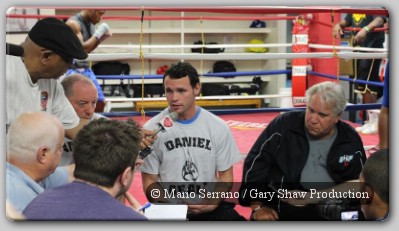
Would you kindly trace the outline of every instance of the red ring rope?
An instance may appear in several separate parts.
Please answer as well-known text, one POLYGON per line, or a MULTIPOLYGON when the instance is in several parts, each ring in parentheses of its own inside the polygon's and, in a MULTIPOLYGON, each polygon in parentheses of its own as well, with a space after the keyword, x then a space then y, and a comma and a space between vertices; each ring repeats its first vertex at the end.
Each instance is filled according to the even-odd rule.
MULTIPOLYGON (((180 16, 175 17, 167 16, 146 16, 144 20, 257 20, 255 19, 262 20, 291 20, 295 19, 295 16, 254 16, 236 17, 230 16, 232 17, 220 16, 184 16, 180 17, 180 16)), ((36 18, 55 17, 61 19, 66 19, 70 17, 70 15, 42 15, 20 14, 8 14, 6 18, 36 18)), ((102 19, 105 20, 141 20, 141 16, 103 16, 102 19)))
MULTIPOLYGON (((337 13, 360 13, 378 15, 382 15, 389 16, 388 10, 379 7, 373 8, 364 8, 364 9, 344 7, 315 7, 311 6, 297 7, 290 7, 258 6, 216 6, 214 7, 182 7, 178 8, 166 7, 145 7, 144 9, 149 11, 178 12, 199 12, 218 13, 241 14, 295 14, 318 13, 330 13, 332 10, 337 13)), ((32 6, 18 6, 18 8, 62 9, 75 10, 91 9, 104 10, 136 10, 141 11, 144 7, 89 7, 91 6, 83 7, 58 7, 32 6)))

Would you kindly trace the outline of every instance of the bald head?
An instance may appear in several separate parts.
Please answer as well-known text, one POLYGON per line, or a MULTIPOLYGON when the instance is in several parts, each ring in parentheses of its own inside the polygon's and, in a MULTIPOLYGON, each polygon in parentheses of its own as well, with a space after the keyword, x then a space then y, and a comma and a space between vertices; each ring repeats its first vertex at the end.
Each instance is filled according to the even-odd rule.
POLYGON ((104 10, 83 10, 82 9, 81 14, 87 23, 88 22, 95 24, 99 23, 106 11, 104 10))
POLYGON ((55 116, 42 112, 25 112, 16 118, 16 119, 11 125, 8 131, 7 138, 7 151, 8 159, 19 161, 27 161, 35 159, 36 151, 41 147, 47 147, 48 150, 54 151, 60 145, 60 141, 63 141, 64 133, 64 129, 62 123, 55 116))
POLYGON ((87 87, 92 86, 92 89, 93 87, 94 91, 97 91, 96 87, 92 81, 87 77, 81 74, 75 73, 77 74, 72 74, 68 76, 65 77, 61 82, 65 92, 65 94, 68 98, 74 95, 76 91, 75 86, 76 85, 87 85, 87 87))
POLYGON ((76 112, 79 117, 83 119, 91 119, 94 113, 98 99, 98 93, 96 87, 92 81, 92 80, 85 76, 80 74, 73 74, 68 76, 63 79, 61 83, 64 89, 66 96, 76 112))

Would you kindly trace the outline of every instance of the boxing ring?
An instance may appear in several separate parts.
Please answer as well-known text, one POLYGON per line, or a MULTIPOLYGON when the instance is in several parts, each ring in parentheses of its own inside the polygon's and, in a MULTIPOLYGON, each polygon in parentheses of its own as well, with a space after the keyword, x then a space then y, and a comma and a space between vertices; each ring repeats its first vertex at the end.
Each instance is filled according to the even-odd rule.
MULTIPOLYGON (((234 53, 207 54, 203 53, 178 53, 174 54, 162 53, 145 53, 142 49, 167 49, 216 48, 246 48, 251 47, 274 48, 294 48, 299 44, 295 41, 291 43, 239 44, 206 44, 190 45, 185 44, 175 45, 162 44, 150 45, 146 44, 126 45, 100 45, 98 49, 113 50, 113 53, 97 53, 89 54, 88 60, 94 62, 133 59, 144 64, 144 59, 199 61, 208 60, 261 60, 284 59, 300 59, 305 62, 299 66, 305 66, 306 78, 315 78, 339 82, 358 83, 384 87, 384 83, 359 80, 338 75, 338 69, 336 74, 326 73, 311 69, 310 61, 321 59, 329 59, 333 62, 339 62, 339 59, 386 59, 388 55, 388 48, 378 49, 342 46, 335 45, 334 38, 332 44, 324 44, 308 43, 299 45, 307 47, 305 52, 279 53, 247 53, 238 55, 234 53)), ((137 11, 137 16, 104 16, 102 19, 115 20, 144 20, 252 20, 256 19, 265 20, 315 20, 313 14, 322 13, 331 14, 333 19, 335 13, 362 13, 380 15, 388 15, 386 10, 377 8, 361 9, 337 7, 219 7, 202 8, 198 7, 179 8, 135 7, 129 8, 123 7, 111 7, 106 10, 120 10, 131 9, 137 11), (223 16, 213 17, 196 17, 184 16, 178 17, 164 16, 144 16, 146 11, 170 12, 181 12, 235 13, 258 14, 274 14, 278 16, 230 17, 223 16), (282 14, 295 14, 295 16, 287 16, 282 14)), ((250 106, 255 108, 215 109, 208 109, 223 119, 230 128, 242 154, 242 160, 234 166, 234 180, 239 183, 241 179, 243 160, 257 138, 271 120, 282 112, 305 109, 305 105, 300 103, 291 107, 262 107, 262 100, 269 99, 295 98, 294 89, 291 95, 272 94, 211 96, 198 96, 197 101, 200 106, 230 106, 234 103, 245 102, 240 106, 250 106)), ((114 97, 105 97, 108 107, 102 114, 113 119, 124 120, 132 117, 137 121, 142 124, 167 106, 166 97, 156 97, 148 98, 143 96, 138 98, 114 97), (131 103, 131 110, 122 112, 112 112, 112 105, 122 103, 131 103), (147 110, 147 108, 156 109, 158 110, 147 110)), ((199 71, 201 81, 205 78, 228 78, 262 76, 277 78, 282 75, 298 75, 297 71, 294 66, 291 70, 260 70, 217 73, 203 73, 202 67, 199 71)), ((125 80, 132 81, 136 80, 143 86, 149 80, 161 80, 164 75, 145 74, 143 69, 141 74, 131 75, 97 75, 98 81, 113 80, 125 80)), ((140 172, 137 172, 130 190, 141 203, 145 203, 146 199, 142 191, 140 172)), ((355 104, 349 103, 345 111, 380 109, 381 104, 355 104)), ((366 150, 378 144, 378 135, 366 135, 360 134, 366 150)), ((237 210, 248 219, 250 213, 250 209, 236 205, 237 210)), ((346 121, 354 127, 361 126, 353 122, 346 121)), ((333 22, 323 25, 329 27, 333 26, 333 22)), ((7 17, 18 17, 18 15, 7 15, 7 17)), ((304 97, 304 91, 302 93, 296 97, 304 97)), ((353 31, 353 28, 344 28, 348 31, 353 31)), ((64 18, 70 17, 60 15, 59 18, 64 18)), ((19 17, 35 17, 27 15, 19 17)), ((292 88, 296 88, 294 81, 292 88)), ((378 30, 387 30, 386 27, 378 30)))

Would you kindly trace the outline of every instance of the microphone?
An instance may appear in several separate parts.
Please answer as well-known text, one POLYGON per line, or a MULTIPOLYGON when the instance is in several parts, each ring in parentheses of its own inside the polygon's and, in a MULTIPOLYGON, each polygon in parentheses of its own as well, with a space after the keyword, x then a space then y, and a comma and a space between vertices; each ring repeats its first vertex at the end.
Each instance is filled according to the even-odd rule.
POLYGON ((168 115, 164 116, 157 124, 158 124, 158 127, 155 132, 154 136, 160 132, 165 132, 171 128, 178 117, 176 112, 173 112, 168 115))
MULTIPOLYGON (((165 116, 157 123, 158 127, 155 131, 155 132, 154 136, 160 132, 165 132, 173 127, 175 121, 177 120, 178 116, 176 112, 173 112, 165 116)), ((144 159, 147 156, 152 152, 152 148, 149 146, 139 152, 139 155, 140 159, 144 159)))
POLYGON ((6 54, 9 55, 21 57, 23 55, 24 51, 23 47, 21 46, 9 43, 6 43, 6 54))

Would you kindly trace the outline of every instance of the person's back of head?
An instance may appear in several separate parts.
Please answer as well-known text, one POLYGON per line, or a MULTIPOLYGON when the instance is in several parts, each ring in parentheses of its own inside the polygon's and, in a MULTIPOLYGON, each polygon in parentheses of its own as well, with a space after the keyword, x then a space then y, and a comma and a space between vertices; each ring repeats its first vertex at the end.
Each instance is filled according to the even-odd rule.
POLYGON ((10 125, 7 135, 7 161, 20 168, 27 168, 26 173, 36 180, 47 177, 55 168, 57 166, 61 156, 64 138, 64 129, 61 122, 54 116, 44 112, 25 112, 17 117, 17 119, 10 125), (50 158, 51 161, 43 161, 43 158, 50 158), (60 155, 55 157, 51 155, 60 155))
POLYGON ((371 155, 367 160, 361 172, 360 181, 366 183, 366 192, 370 192, 368 193, 371 194, 371 201, 365 204, 362 204, 362 209, 367 220, 372 220, 385 218, 388 212, 389 198, 389 153, 388 149, 384 149, 376 152, 371 155))
POLYGON ((94 184, 105 187, 113 187, 119 175, 130 167, 134 169, 136 160, 139 152, 141 137, 140 128, 135 122, 131 120, 127 122, 115 120, 100 119, 92 121, 79 131, 73 145, 73 155, 75 162, 74 178, 94 184))
POLYGON ((325 81, 314 85, 307 90, 306 93, 306 101, 309 102, 311 97, 316 94, 319 94, 321 97, 321 102, 325 104, 330 104, 334 105, 334 113, 337 115, 344 111, 347 102, 346 100, 344 91, 342 87, 337 83, 329 81, 325 81))
POLYGON ((194 88, 199 82, 199 76, 197 71, 190 63, 184 62, 178 62, 177 64, 173 64, 165 73, 163 77, 163 83, 168 75, 171 79, 179 79, 187 76, 190 80, 190 85, 194 88))

